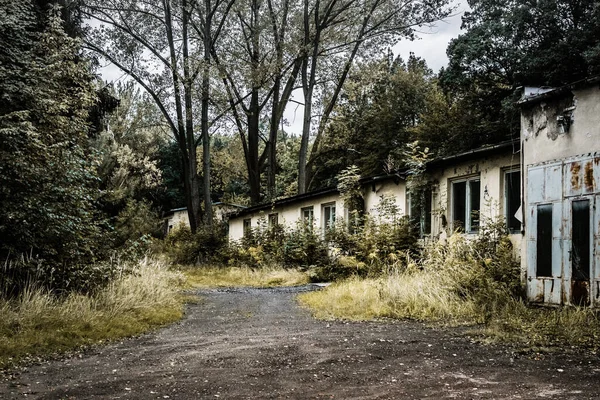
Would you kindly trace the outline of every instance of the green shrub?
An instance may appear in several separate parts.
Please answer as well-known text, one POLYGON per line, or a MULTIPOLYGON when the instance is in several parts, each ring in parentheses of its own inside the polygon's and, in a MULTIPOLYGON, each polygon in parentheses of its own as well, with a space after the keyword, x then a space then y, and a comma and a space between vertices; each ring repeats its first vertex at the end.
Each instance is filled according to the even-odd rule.
POLYGON ((212 261, 220 261, 223 259, 225 250, 227 247, 227 238, 223 226, 216 224, 212 227, 200 226, 194 235, 187 226, 180 226, 172 230, 164 240, 163 252, 175 263, 189 265, 212 261))

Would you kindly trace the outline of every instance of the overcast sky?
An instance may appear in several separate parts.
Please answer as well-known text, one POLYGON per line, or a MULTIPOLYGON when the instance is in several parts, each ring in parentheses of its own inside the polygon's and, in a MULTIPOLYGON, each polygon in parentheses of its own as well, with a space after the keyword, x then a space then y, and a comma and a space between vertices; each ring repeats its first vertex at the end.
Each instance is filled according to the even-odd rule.
MULTIPOLYGON (((425 59, 428 65, 434 72, 438 72, 441 67, 446 66, 448 61, 446 53, 446 49, 450 40, 456 37, 460 34, 461 17, 468 6, 465 0, 456 0, 457 8, 453 15, 445 20, 435 24, 435 27, 422 29, 418 34, 418 39, 413 41, 403 40, 393 47, 394 55, 399 55, 406 60, 412 51, 417 56, 425 59)), ((294 133, 300 133, 302 128, 301 126, 303 107, 294 104, 285 111, 284 116, 290 125, 285 130, 294 133)), ((111 81, 122 79, 127 79, 120 70, 110 64, 100 70, 104 80, 111 81)), ((302 101, 301 92, 298 91, 296 100, 302 101)))

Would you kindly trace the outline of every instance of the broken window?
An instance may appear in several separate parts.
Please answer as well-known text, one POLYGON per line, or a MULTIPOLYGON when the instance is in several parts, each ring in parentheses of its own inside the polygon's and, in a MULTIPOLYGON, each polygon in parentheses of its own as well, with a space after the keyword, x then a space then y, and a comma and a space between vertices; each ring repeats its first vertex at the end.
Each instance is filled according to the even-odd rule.
POLYGON ((480 210, 480 179, 478 177, 452 182, 452 224, 453 229, 463 232, 472 233, 478 231, 480 222, 479 214, 480 210))
POLYGON ((537 277, 548 277, 552 276, 552 214, 553 208, 552 204, 537 205, 537 234, 536 251, 537 255, 536 274, 537 277))
POLYGON ((507 224, 507 228, 513 233, 521 231, 521 223, 515 216, 521 205, 521 178, 519 170, 511 170, 506 172, 505 171, 504 180, 505 206, 505 219, 507 224))
POLYGON ((412 225, 416 227, 420 237, 431 234, 431 224, 432 202, 432 190, 426 190, 423 195, 422 204, 414 198, 413 193, 408 192, 408 205, 409 215, 412 225))

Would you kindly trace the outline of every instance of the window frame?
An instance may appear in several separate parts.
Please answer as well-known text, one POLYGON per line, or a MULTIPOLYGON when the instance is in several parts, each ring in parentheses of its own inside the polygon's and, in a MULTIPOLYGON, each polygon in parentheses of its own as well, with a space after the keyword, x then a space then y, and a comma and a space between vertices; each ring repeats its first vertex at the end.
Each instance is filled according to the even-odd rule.
POLYGON ((333 202, 323 203, 321 206, 322 224, 324 232, 332 229, 335 227, 336 219, 336 203, 334 200, 333 202), (329 219, 326 218, 326 209, 329 209, 329 219))
POLYGON ((514 166, 503 169, 503 193, 504 197, 503 206, 503 214, 506 222, 506 226, 510 233, 513 234, 521 232, 523 228, 523 223, 521 220, 519 223, 519 228, 515 228, 511 227, 510 221, 515 216, 509 214, 510 210, 509 210, 508 177, 509 173, 510 174, 516 173, 519 178, 518 190, 519 194, 519 199, 518 206, 515 211, 515 214, 522 205, 522 181, 521 168, 518 166, 514 166))
POLYGON ((246 218, 242 220, 243 226, 243 237, 247 237, 251 234, 252 224, 251 225, 252 218, 246 218))
POLYGON ((479 203, 477 212, 481 213, 481 178, 479 174, 469 176, 456 178, 450 180, 450 202, 451 226, 453 231, 457 230, 454 205, 455 201, 455 184, 465 183, 465 219, 462 233, 471 234, 478 234, 481 223, 481 218, 478 219, 479 223, 474 227, 472 224, 473 220, 472 219, 473 208, 472 207, 471 184, 475 182, 479 182, 479 203))
POLYGON ((279 224, 278 219, 278 213, 272 213, 268 214, 268 227, 271 228, 275 227, 279 224))
POLYGON ((309 206, 305 207, 302 207, 300 211, 301 220, 309 226, 312 226, 314 223, 314 206, 309 206), (309 215, 306 215, 307 212, 309 212, 309 215))

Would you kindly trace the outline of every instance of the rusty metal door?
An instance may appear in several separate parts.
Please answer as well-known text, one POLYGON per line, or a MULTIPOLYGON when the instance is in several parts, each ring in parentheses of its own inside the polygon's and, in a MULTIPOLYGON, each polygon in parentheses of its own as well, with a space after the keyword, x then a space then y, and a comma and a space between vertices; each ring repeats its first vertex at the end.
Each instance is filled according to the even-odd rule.
POLYGON ((528 278, 527 293, 529 301, 542 303, 561 304, 563 297, 562 277, 563 273, 563 206, 562 185, 563 175, 561 162, 529 167, 527 173, 527 208, 526 223, 529 228, 527 232, 527 274, 528 278))
POLYGON ((565 298, 572 304, 585 306, 590 305, 594 255, 594 234, 593 230, 594 224, 594 196, 579 196, 568 200, 568 206, 565 211, 564 231, 565 239, 564 253, 566 267, 564 277, 565 298))

